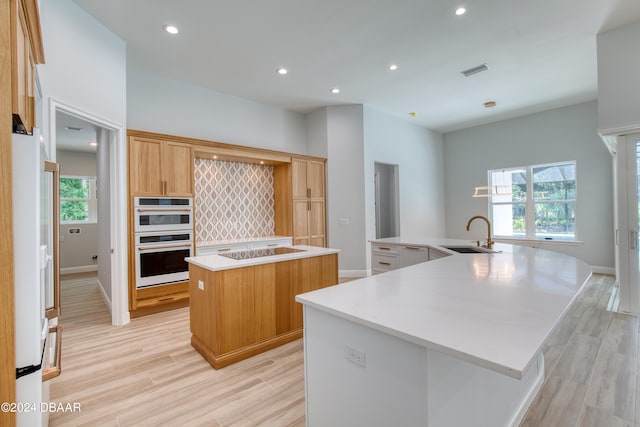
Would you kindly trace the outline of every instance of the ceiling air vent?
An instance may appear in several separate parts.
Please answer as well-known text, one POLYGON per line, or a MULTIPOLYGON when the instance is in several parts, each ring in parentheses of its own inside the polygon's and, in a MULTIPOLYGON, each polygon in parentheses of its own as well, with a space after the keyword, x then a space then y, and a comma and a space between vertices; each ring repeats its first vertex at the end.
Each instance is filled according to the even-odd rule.
POLYGON ((488 67, 486 63, 475 67, 473 67, 469 69, 461 71, 461 75, 462 74, 466 77, 488 70, 488 67))

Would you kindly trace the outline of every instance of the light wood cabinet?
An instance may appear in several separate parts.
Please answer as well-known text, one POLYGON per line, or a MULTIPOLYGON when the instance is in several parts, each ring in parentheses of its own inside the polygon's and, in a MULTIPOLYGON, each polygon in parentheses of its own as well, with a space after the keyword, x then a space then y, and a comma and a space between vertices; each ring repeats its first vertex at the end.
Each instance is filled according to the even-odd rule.
POLYGON ((291 173, 293 204, 293 213, 292 217, 293 223, 293 245, 299 244, 325 247, 326 243, 326 221, 325 190, 325 163, 321 161, 292 158, 291 173))
POLYGON ((213 271, 190 263, 190 283, 189 287, 191 343, 214 368, 218 369, 302 337, 303 319, 302 306, 295 301, 295 295, 338 284, 338 266, 337 253, 217 271, 213 271))
POLYGON ((129 137, 129 170, 130 196, 161 196, 190 197, 193 193, 193 150, 191 145, 187 144, 168 141, 135 137, 129 137))
POLYGON ((40 30, 37 0, 11 0, 11 19, 12 41, 11 45, 12 65, 12 90, 11 94, 12 102, 12 111, 14 119, 14 132, 27 133, 32 133, 32 129, 35 124, 35 64, 44 63, 44 55, 40 30), (19 129, 15 126, 20 124, 24 127, 19 129))

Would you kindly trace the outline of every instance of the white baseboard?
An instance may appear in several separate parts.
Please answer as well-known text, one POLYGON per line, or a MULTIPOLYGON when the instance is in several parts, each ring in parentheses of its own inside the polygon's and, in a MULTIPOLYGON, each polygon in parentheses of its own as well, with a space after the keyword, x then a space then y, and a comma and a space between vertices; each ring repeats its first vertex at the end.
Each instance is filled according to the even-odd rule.
POLYGON ((84 266, 70 267, 60 269, 60 274, 71 274, 89 272, 97 272, 98 270, 98 266, 96 265, 88 265, 84 266))
POLYGON ((348 278, 357 277, 366 277, 367 275, 367 270, 339 270, 339 277, 350 277, 348 278))
POLYGON ((112 315, 112 303, 99 279, 97 279, 97 282, 98 288, 108 309, 108 310, 112 315))
POLYGON ((592 272, 596 274, 615 275, 615 268, 611 267, 595 266, 591 266, 592 272))

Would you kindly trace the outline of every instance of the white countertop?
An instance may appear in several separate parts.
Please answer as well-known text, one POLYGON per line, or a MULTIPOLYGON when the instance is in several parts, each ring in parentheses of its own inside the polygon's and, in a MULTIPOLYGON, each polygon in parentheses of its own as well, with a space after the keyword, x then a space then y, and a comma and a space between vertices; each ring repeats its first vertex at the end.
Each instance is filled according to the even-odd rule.
POLYGON ((305 258, 339 253, 341 251, 337 249, 300 245, 286 247, 302 250, 299 252, 284 254, 258 257, 254 258, 237 260, 216 254, 198 256, 185 258, 187 262, 212 271, 218 271, 257 265, 305 258))
MULTIPOLYGON (((494 248, 500 253, 458 254, 345 283, 296 296, 298 302, 392 335, 519 379, 534 361, 551 333, 564 316, 591 274, 591 269, 586 263, 567 255, 540 249, 497 243, 494 248)), ((393 239, 379 239, 374 242, 429 246, 451 253, 440 245, 470 245, 465 240, 397 238, 393 239)))

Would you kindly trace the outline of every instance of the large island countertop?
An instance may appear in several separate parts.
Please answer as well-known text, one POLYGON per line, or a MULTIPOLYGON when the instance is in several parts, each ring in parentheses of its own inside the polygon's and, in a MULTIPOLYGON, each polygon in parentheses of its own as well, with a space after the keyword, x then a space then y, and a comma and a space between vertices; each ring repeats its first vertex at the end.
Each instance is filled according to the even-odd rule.
MULTIPOLYGON (((481 254, 457 254, 297 296, 298 302, 420 345, 519 379, 533 362, 557 324, 561 321, 573 301, 591 275, 590 266, 576 258, 550 251, 506 244, 496 244, 493 249, 499 253, 481 254)), ((469 241, 446 239, 412 238, 393 238, 374 241, 428 246, 451 253, 442 246, 469 245, 469 241)))
POLYGON ((417 245, 447 256, 393 270, 340 285, 298 295, 295 299, 304 305, 304 315, 306 418, 308 425, 358 425, 377 426, 400 425, 439 427, 478 426, 518 426, 544 380, 543 345, 570 307, 591 274, 589 266, 573 257, 544 250, 501 244, 494 246, 495 253, 459 254, 445 247, 471 246, 467 240, 401 238, 372 241, 390 251, 415 253, 417 245))

